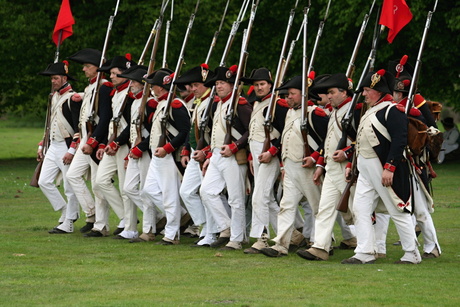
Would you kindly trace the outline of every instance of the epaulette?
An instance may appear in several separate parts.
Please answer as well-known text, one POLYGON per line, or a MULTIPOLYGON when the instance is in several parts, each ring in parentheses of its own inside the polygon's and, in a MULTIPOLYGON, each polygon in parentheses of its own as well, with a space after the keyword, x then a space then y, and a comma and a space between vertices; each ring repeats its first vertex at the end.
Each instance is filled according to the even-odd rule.
POLYGON ((316 107, 314 111, 315 115, 322 117, 326 117, 327 115, 326 113, 322 108, 316 107))
POLYGON ((414 98, 414 102, 413 104, 416 108, 420 108, 422 105, 426 103, 426 102, 425 98, 421 95, 420 94, 416 94, 414 98))
POLYGON ((277 100, 277 104, 283 107, 289 108, 289 106, 286 100, 282 98, 280 98, 277 100))
POLYGON ((404 113, 405 113, 405 107, 404 106, 400 104, 396 104, 396 106, 395 107, 400 111, 404 113))
POLYGON ((243 105, 248 104, 247 100, 243 97, 239 97, 238 103, 239 105, 243 105))
POLYGON ((157 108, 158 104, 158 103, 154 98, 150 98, 147 103, 150 108, 157 108))
POLYGON ((108 87, 113 88, 114 86, 112 82, 107 81, 102 84, 108 87))
POLYGON ((308 105, 309 106, 315 106, 315 104, 310 100, 309 99, 307 103, 308 105))
POLYGON ((171 102, 171 107, 177 109, 181 108, 183 105, 183 104, 180 100, 176 99, 171 102))
POLYGON ((418 117, 422 115, 420 114, 422 114, 420 110, 414 107, 410 109, 409 114, 409 115, 413 117, 418 117))
POLYGON ((219 102, 220 100, 220 98, 216 95, 214 98, 214 102, 219 102))
POLYGON ((361 110, 363 107, 363 103, 357 103, 355 107, 355 110, 361 110))

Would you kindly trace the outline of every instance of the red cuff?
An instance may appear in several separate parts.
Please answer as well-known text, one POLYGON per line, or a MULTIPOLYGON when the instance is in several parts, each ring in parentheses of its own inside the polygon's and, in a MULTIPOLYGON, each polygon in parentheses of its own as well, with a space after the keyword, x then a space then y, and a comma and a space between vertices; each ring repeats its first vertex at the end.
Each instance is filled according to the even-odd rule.
POLYGON ((350 168, 351 170, 352 166, 352 163, 350 162, 348 162, 346 166, 346 168, 350 168))
POLYGON ((127 154, 126 157, 125 156, 124 160, 127 161, 129 160, 129 156, 127 154))
POLYGON ((268 151, 272 156, 276 156, 278 152, 278 148, 274 146, 271 146, 268 150, 268 151))
POLYGON ((190 151, 188 150, 184 147, 181 152, 180 154, 181 158, 183 156, 190 156, 190 151))
POLYGON ((106 145, 101 143, 100 145, 99 143, 98 149, 105 149, 106 145))
POLYGON ((317 161, 316 164, 318 165, 325 166, 324 157, 322 156, 320 156, 317 161))
POLYGON ((252 153, 249 153, 248 156, 247 160, 250 161, 252 161, 253 160, 252 153))
POLYGON ((232 153, 235 154, 239 150, 236 144, 235 143, 231 143, 230 145, 229 143, 229 147, 232 153))
POLYGON ((75 149, 77 147, 78 143, 74 141, 73 141, 70 146, 70 147, 75 149))
POLYGON ((206 158, 206 159, 210 159, 212 156, 212 152, 211 151, 207 153, 206 158))
POLYGON ((143 153, 137 146, 131 149, 132 154, 138 157, 142 157, 143 153))
POLYGON ((212 150, 211 149, 210 145, 207 146, 202 149, 202 151, 206 151, 205 152, 212 150))
POLYGON ((95 138, 91 137, 87 140, 86 144, 90 145, 94 150, 98 145, 99 143, 95 138))
POLYGON ((390 172, 394 172, 396 169, 397 168, 393 165, 389 163, 387 163, 384 165, 384 169, 390 171, 390 172))
POLYGON ((163 149, 165 149, 165 150, 168 154, 172 153, 175 149, 171 144, 172 143, 167 143, 164 147, 163 145, 163 149))
POLYGON ((116 151, 118 150, 120 146, 116 142, 112 141, 109 145, 109 147, 115 151, 116 151))
POLYGON ((38 144, 38 146, 43 146, 43 140, 41 140, 38 144))
POLYGON ((310 156, 312 158, 316 161, 318 161, 319 157, 320 157, 320 153, 317 151, 313 152, 310 156))

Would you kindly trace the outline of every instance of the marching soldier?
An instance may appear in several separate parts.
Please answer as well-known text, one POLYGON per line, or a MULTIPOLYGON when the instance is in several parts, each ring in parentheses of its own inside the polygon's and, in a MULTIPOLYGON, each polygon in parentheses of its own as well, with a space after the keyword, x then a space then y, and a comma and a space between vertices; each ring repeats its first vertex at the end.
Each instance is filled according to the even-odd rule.
MULTIPOLYGON (((341 122, 347 111, 353 95, 352 84, 343 72, 329 76, 314 86, 316 94, 326 94, 332 108, 328 124, 327 134, 324 143, 324 155, 319 159, 324 160, 326 173, 324 179, 322 187, 318 213, 315 222, 315 238, 313 246, 306 250, 298 250, 297 254, 303 258, 310 260, 328 260, 333 236, 333 227, 338 215, 337 213, 336 206, 346 186, 346 182, 344 177, 345 169, 352 151, 351 140, 356 138, 356 131, 359 121, 359 114, 360 110, 355 110, 354 123, 347 133, 351 136, 347 139, 347 148, 337 149, 344 127, 341 126, 341 122)), ((324 169, 320 166, 314 176, 314 183, 319 185, 324 169)), ((341 243, 352 247, 356 247, 356 239, 352 236, 346 239, 341 243)))
MULTIPOLYGON (((179 147, 183 144, 190 129, 190 116, 184 102, 177 98, 173 98, 169 110, 169 114, 164 114, 168 108, 168 97, 172 79, 172 71, 164 68, 156 71, 146 78, 146 82, 152 85, 153 91, 158 103, 157 108, 153 116, 152 120, 149 143, 153 156, 149 166, 144 187, 141 193, 144 200, 144 215, 148 217, 154 216, 154 211, 153 204, 165 213, 166 221, 164 237, 158 243, 164 245, 174 245, 179 243, 179 238, 181 214, 182 208, 180 204, 179 191, 180 184, 178 170, 175 161, 175 154, 179 147), (167 143, 163 146, 159 146, 160 137, 162 134, 162 120, 167 120, 166 127, 167 143)), ((143 232, 149 234, 153 234, 156 230, 156 225, 149 225, 153 219, 146 220, 144 217, 143 232)))
MULTIPOLYGON (((405 114, 405 108, 400 105, 394 103, 391 95, 393 91, 394 77, 383 69, 376 72, 371 72, 364 78, 361 88, 365 101, 369 108, 361 118, 357 133, 356 153, 359 172, 353 204, 357 242, 354 256, 342 261, 343 264, 367 264, 374 263, 376 258, 375 239, 371 217, 377 206, 379 198, 383 201, 384 206, 393 219, 400 237, 404 255, 397 263, 417 264, 422 260, 417 247, 417 240, 410 212, 412 211, 410 196, 409 167, 403 154, 407 143, 407 132, 408 120, 405 114)), ((346 176, 352 170, 346 168, 346 176)))
POLYGON ((216 239, 217 228, 213 217, 203 204, 199 194, 199 190, 203 178, 200 166, 205 160, 209 148, 211 119, 208 124, 204 132, 204 137, 205 147, 198 149, 197 145, 200 140, 200 121, 204 113, 212 102, 210 100, 211 89, 203 84, 214 77, 207 64, 202 64, 189 70, 176 80, 176 84, 190 88, 191 93, 194 94, 194 99, 190 102, 194 105, 189 108, 193 110, 191 118, 191 127, 184 147, 181 153, 181 162, 185 170, 180 189, 180 196, 188 211, 193 221, 194 225, 203 226, 201 231, 204 235, 202 239, 196 243, 196 246, 210 246, 216 239))
POLYGON ((249 142, 251 154, 254 160, 250 161, 251 171, 254 176, 254 188, 252 196, 252 219, 250 236, 258 240, 249 248, 243 251, 247 254, 258 254, 262 248, 269 247, 267 241, 270 237, 269 228, 269 224, 271 224, 276 234, 277 226, 277 215, 279 211, 279 206, 275 199, 274 188, 275 184, 280 172, 280 163, 278 157, 278 153, 280 149, 280 137, 284 127, 284 120, 289 107, 284 99, 278 99, 273 107, 275 110, 273 120, 273 129, 270 134, 271 147, 266 151, 262 152, 265 139, 264 122, 271 96, 271 90, 273 83, 270 71, 265 68, 260 68, 252 71, 250 78, 241 78, 244 82, 249 83, 253 86, 256 99, 254 103, 249 126, 249 142))
POLYGON ((204 84, 209 87, 215 85, 219 100, 215 105, 210 145, 210 151, 203 165, 205 175, 200 190, 202 202, 211 213, 217 224, 217 228, 220 233, 218 240, 209 246, 214 247, 220 247, 224 245, 223 250, 237 250, 242 248, 242 243, 245 238, 246 227, 245 218, 245 184, 247 168, 247 158, 245 150, 249 133, 248 127, 252 109, 244 98, 240 97, 235 108, 237 115, 232 123, 232 144, 223 144, 227 129, 225 118, 232 99, 232 91, 235 81, 238 66, 234 65, 229 68, 219 67, 215 69, 215 77, 204 84), (221 194, 225 187, 228 193, 228 203, 231 209, 231 216, 229 215, 221 198, 221 194))
POLYGON ((95 205, 100 206, 100 203, 106 202, 102 194, 94 191, 94 199, 83 178, 90 168, 91 186, 94 186, 98 167, 99 160, 95 157, 96 150, 86 143, 92 143, 95 149, 98 143, 94 140, 101 139, 101 133, 105 136, 112 114, 110 93, 112 89, 112 84, 101 77, 100 83, 97 113, 94 117, 95 123, 95 128, 89 121, 93 111, 91 104, 92 96, 95 95, 96 87, 97 71, 101 56, 101 52, 95 49, 88 48, 79 51, 68 58, 68 59, 83 65, 83 70, 90 84, 85 88, 82 100, 82 105, 80 115, 78 141, 79 145, 71 164, 67 174, 67 178, 82 208, 86 215, 86 225, 79 230, 83 233, 89 232, 94 227, 95 217, 95 205), (87 131, 89 127, 92 131, 87 131))
MULTIPOLYGON (((301 131, 302 76, 296 76, 282 85, 279 89, 288 89, 288 94, 287 101, 290 107, 285 120, 285 124, 281 139, 282 147, 282 161, 284 166, 283 195, 280 205, 280 211, 278 215, 278 231, 277 235, 273 240, 276 244, 270 247, 259 250, 265 255, 271 257, 287 256, 292 233, 294 229, 294 222, 297 208, 302 198, 306 197, 314 213, 317 213, 321 190, 320 185, 313 184, 315 170, 314 166, 319 157, 315 156, 303 157, 304 147, 304 142, 301 131)), ((324 110, 316 106, 310 105, 304 107, 308 108, 308 145, 313 153, 319 148, 326 134, 328 118, 324 110)))
POLYGON ((78 219, 79 213, 78 202, 72 188, 69 184, 66 175, 75 153, 76 142, 73 137, 78 128, 78 122, 80 113, 81 103, 80 99, 72 99, 75 93, 67 80, 76 80, 68 74, 68 61, 63 62, 51 64, 43 71, 38 74, 45 76, 50 76, 53 94, 51 100, 49 113, 50 119, 50 126, 45 128, 49 130, 49 138, 50 146, 47 150, 45 155, 43 154, 42 141, 37 152, 37 161, 43 160, 42 168, 38 183, 40 188, 51 204, 55 211, 61 210, 61 216, 59 220, 59 225, 48 232, 54 234, 64 234, 73 232, 73 222, 78 219), (64 183, 64 192, 68 201, 66 201, 60 193, 54 182, 61 171, 62 172, 64 183))
MULTIPOLYGON (((123 187, 125 175, 124 160, 128 153, 129 149, 127 144, 121 146, 111 140, 106 138, 105 140, 95 140, 98 144, 99 148, 96 154, 97 158, 101 160, 97 174, 94 189, 100 191, 120 220, 121 221, 113 235, 119 234, 124 228, 124 208, 130 201, 124 192, 123 187), (116 172, 118 174, 119 190, 113 185, 112 179, 116 172)), ((135 64, 131 59, 130 53, 125 56, 117 56, 110 60, 98 70, 105 72, 110 72, 110 77, 114 87, 111 93, 112 99, 112 112, 113 118, 109 125, 108 136, 113 139, 118 136, 123 129, 127 126, 130 121, 130 106, 133 99, 127 97, 128 91, 129 80, 117 76, 135 64)), ((109 233, 109 208, 105 203, 100 208, 96 207, 96 222, 92 231, 85 235, 88 237, 96 237, 107 236, 109 233)))

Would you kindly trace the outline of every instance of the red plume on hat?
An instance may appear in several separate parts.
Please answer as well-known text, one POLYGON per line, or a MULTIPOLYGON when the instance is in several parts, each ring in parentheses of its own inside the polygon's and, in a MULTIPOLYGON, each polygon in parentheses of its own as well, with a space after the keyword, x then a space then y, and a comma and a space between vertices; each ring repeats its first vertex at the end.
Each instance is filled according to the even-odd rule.
POLYGON ((209 68, 208 64, 204 63, 203 62, 200 66, 204 69, 209 70, 209 68))
POLYGON ((309 74, 308 78, 312 80, 314 80, 316 75, 315 71, 311 71, 309 74))
POLYGON ((67 75, 68 73, 69 62, 67 60, 63 60, 65 61, 62 61, 64 65, 64 69, 67 75))
POLYGON ((237 65, 233 65, 228 69, 234 74, 238 73, 237 72, 238 66, 237 65))
POLYGON ((399 78, 400 74, 404 69, 404 65, 407 63, 408 57, 407 55, 404 55, 401 59, 399 63, 396 67, 396 70, 397 72, 395 77, 398 78, 399 78))
POLYGON ((125 58, 129 61, 133 60, 132 59, 132 57, 130 53, 127 53, 125 56, 125 58))

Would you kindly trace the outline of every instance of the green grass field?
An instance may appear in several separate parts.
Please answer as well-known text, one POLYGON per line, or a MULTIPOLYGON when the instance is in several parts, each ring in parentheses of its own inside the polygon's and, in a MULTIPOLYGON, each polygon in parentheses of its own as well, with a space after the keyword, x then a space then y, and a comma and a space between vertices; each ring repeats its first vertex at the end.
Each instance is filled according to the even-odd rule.
MULTIPOLYGON (((1 268, 0 289, 0 306, 7 306, 460 306, 460 296, 457 289, 460 279, 460 162, 450 162, 434 166, 439 176, 434 182, 435 211, 433 215, 443 253, 440 258, 425 260, 419 265, 393 265, 402 254, 400 247, 391 245, 398 239, 394 226, 390 226, 387 245, 387 258, 378 260, 375 265, 357 266, 340 265, 340 261, 352 255, 353 251, 337 250, 328 262, 308 262, 293 254, 286 257, 273 259, 260 255, 245 255, 242 251, 220 252, 215 250, 190 247, 194 239, 182 238, 180 246, 160 246, 148 243, 133 244, 111 238, 85 238, 78 231, 68 235, 51 235, 46 232, 54 226, 60 214, 53 211, 41 191, 28 185, 36 163, 33 159, 42 130, 15 128, 14 133, 0 125, 2 145, 0 149, 0 264, 1 268)), ((81 218, 76 224, 77 229, 85 224, 81 218)), ((115 226, 116 220, 112 213, 111 224, 115 226)), ((337 230, 337 240, 342 239, 337 230)))

